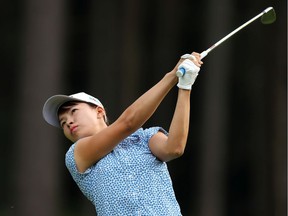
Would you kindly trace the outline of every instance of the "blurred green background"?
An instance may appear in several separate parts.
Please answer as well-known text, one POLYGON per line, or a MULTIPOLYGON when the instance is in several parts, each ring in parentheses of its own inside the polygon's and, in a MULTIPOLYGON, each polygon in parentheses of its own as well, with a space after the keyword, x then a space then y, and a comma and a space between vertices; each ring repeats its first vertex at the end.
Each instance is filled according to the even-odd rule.
MULTIPOLYGON (((1 71, 1 133, 2 141, 0 155, 1 180, 0 216, 58 216, 95 215, 94 208, 81 193, 65 168, 64 155, 70 144, 63 136, 61 131, 46 124, 42 118, 42 106, 46 99, 55 94, 69 94, 84 91, 98 97, 106 107, 110 121, 114 121, 125 108, 172 69, 181 55, 193 51, 202 52, 230 32, 268 7, 273 6, 278 17, 273 25, 262 25, 260 20, 254 22, 210 53, 205 59, 191 95, 191 124, 188 142, 184 156, 168 164, 177 197, 184 216, 286 216, 287 171, 287 1, 210 0, 196 1, 179 0, 153 1, 141 0, 137 1, 45 0, 1 1, 0 67, 1 71)), ((176 100, 177 88, 175 87, 144 127, 160 125, 168 129, 176 100)))

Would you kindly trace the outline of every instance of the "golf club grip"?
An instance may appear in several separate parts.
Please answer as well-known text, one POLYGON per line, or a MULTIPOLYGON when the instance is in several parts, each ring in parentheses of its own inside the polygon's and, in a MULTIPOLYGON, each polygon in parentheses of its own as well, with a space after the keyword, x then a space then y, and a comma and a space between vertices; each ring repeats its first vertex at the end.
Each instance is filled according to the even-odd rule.
POLYGON ((186 72, 184 68, 182 67, 181 67, 177 70, 176 75, 177 77, 181 77, 184 76, 185 72, 186 72))
MULTIPOLYGON (((176 75, 178 77, 182 77, 183 75, 184 77, 185 71, 186 73, 185 68, 181 67, 177 70, 176 75)), ((204 51, 200 54, 201 58, 199 59, 202 59, 207 56, 208 52, 207 50, 205 51, 204 51)))

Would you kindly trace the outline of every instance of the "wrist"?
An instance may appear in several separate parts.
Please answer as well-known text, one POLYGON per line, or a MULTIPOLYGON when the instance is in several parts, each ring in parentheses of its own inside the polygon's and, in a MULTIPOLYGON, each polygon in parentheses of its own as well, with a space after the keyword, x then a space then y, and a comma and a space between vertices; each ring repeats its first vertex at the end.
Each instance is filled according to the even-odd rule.
POLYGON ((183 95, 187 95, 189 98, 190 100, 190 96, 192 89, 186 89, 178 88, 178 94, 183 95))
POLYGON ((178 91, 180 92, 184 91, 182 92, 191 92, 192 88, 191 89, 187 89, 181 88, 178 87, 178 91))
POLYGON ((164 76, 167 77, 170 81, 171 79, 172 84, 175 85, 176 85, 178 81, 178 76, 177 78, 176 73, 174 69, 173 70, 169 72, 164 76))

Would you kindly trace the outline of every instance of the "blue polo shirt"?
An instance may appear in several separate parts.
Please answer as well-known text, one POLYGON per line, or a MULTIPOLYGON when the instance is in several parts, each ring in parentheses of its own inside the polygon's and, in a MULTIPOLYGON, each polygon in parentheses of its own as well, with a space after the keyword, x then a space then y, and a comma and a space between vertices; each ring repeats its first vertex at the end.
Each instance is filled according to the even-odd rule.
POLYGON ((83 173, 78 173, 74 158, 74 149, 77 142, 70 147, 66 154, 66 165, 74 180, 85 196, 94 204, 98 216, 136 216, 140 215, 151 216, 177 216, 181 215, 179 204, 176 199, 168 169, 166 163, 159 160, 153 155, 149 148, 148 144, 151 137, 159 131, 166 134, 168 133, 158 126, 146 129, 141 128, 118 144, 111 152, 83 173))

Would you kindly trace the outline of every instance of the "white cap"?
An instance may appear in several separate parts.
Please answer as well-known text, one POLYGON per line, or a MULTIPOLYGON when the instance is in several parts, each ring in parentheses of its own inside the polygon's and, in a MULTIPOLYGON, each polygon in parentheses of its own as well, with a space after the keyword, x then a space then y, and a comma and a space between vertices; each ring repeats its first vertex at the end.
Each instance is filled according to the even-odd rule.
POLYGON ((101 107, 104 108, 104 107, 100 101, 96 98, 83 92, 78 93, 67 96, 68 95, 55 95, 49 98, 44 104, 42 112, 43 116, 47 123, 51 124, 53 126, 57 127, 61 127, 59 122, 58 113, 59 108, 65 103, 71 101, 78 101, 82 102, 91 103, 101 107))

